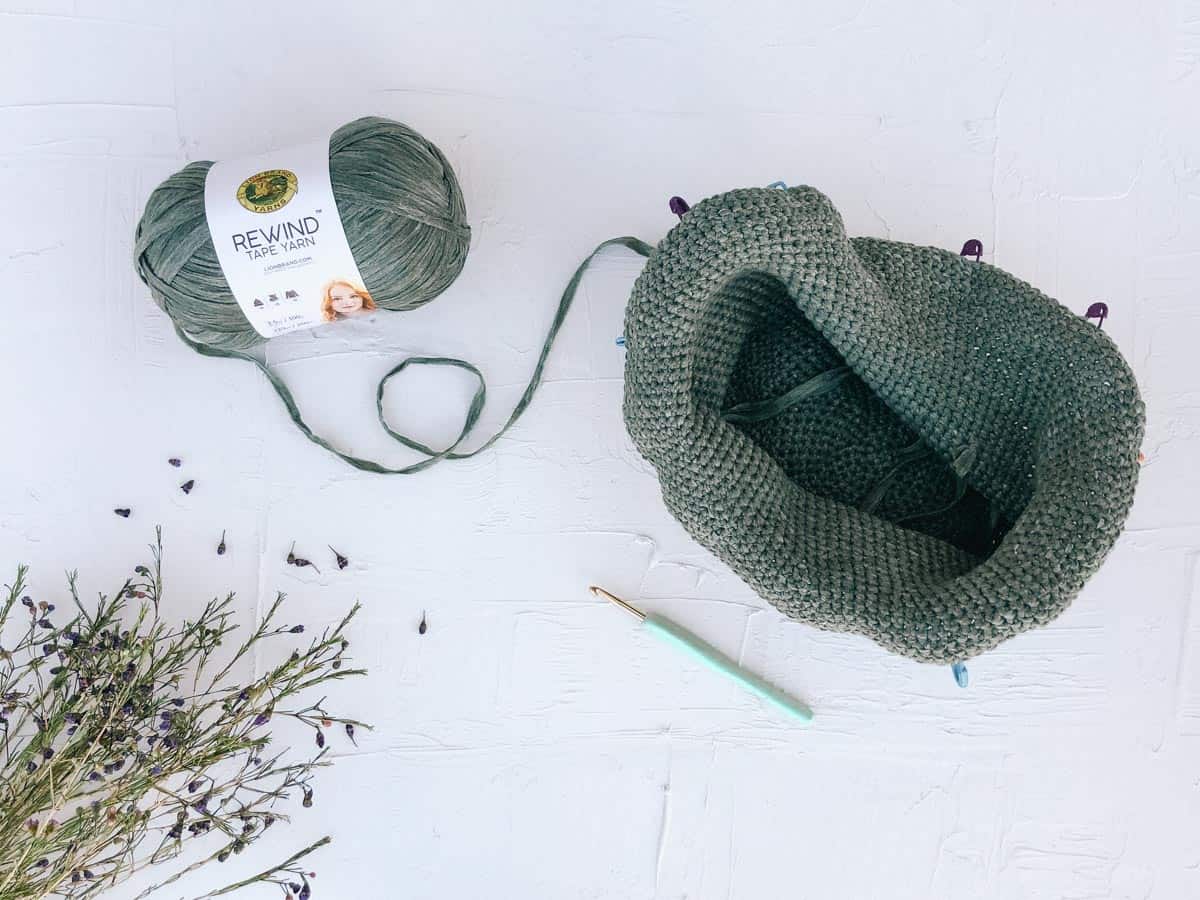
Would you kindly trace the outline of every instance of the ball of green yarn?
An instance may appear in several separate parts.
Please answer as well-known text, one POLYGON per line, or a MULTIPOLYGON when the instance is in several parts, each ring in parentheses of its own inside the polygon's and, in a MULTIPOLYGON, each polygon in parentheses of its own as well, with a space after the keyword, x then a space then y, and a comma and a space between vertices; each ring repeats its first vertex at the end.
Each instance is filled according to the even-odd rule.
MULTIPOLYGON (((462 270, 469 248, 470 234, 462 192, 452 168, 437 147, 408 126, 385 118, 365 117, 346 124, 332 134, 329 147, 330 171, 334 195, 351 251, 375 304, 390 310, 410 310, 427 303, 448 287, 462 270)), ((264 341, 249 323, 232 294, 217 259, 205 217, 204 184, 211 162, 198 160, 168 178, 150 195, 135 235, 135 258, 139 273, 159 305, 183 333, 197 343, 224 350, 246 350, 264 341)))

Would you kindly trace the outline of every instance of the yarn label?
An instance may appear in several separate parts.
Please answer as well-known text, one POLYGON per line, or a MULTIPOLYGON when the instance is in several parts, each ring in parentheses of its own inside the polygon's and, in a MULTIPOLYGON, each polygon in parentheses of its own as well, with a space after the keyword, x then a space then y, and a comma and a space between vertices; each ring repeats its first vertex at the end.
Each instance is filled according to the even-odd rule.
POLYGON ((329 138, 320 141, 254 156, 214 163, 206 176, 204 200, 207 222, 219 263, 235 299, 256 331, 267 338, 360 315, 376 308, 353 258, 335 203, 329 169, 329 138))

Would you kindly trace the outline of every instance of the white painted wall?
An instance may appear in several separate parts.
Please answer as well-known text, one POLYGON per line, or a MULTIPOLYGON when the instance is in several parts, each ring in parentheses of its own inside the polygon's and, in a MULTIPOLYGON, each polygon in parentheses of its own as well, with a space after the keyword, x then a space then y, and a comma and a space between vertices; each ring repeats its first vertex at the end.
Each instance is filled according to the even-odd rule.
MULTIPOLYGON (((295 618, 318 625, 361 597, 355 651, 373 674, 339 701, 378 727, 319 780, 316 806, 238 872, 329 831, 336 842, 313 860, 319 898, 934 898, 1187 900, 1200 896, 1200 616, 1197 597, 1200 302, 1200 2, 681 3, 303 2, 0 0, 0 379, 0 561, 29 561, 42 596, 58 589, 64 567, 80 567, 89 590, 113 586, 162 522, 179 615, 215 592, 237 588, 247 615, 274 588, 289 591, 295 618), (1137 371, 1149 409, 1148 458, 1130 526, 1102 571, 1062 619, 972 662, 970 689, 957 689, 948 669, 902 661, 857 638, 824 634, 781 618, 690 539, 662 508, 653 474, 634 452, 620 422, 622 352, 613 345, 637 262, 614 254, 588 279, 531 413, 490 454, 392 481, 354 472, 299 438, 259 375, 244 365, 201 359, 181 345, 131 268, 131 234, 148 191, 186 160, 249 153, 296 141, 367 112, 407 121, 443 147, 463 181, 475 240, 464 275, 440 300, 413 314, 382 314, 356 331, 279 338, 268 350, 318 428, 356 451, 401 461, 372 420, 372 385, 398 356, 417 351, 476 359, 493 383, 485 425, 501 420, 525 381, 562 284, 598 240, 627 232, 655 241, 673 224, 666 201, 781 180, 817 185, 833 197, 852 232, 953 248, 981 237, 989 260, 1037 284, 1076 311, 1106 299, 1109 330, 1137 371), (635 632, 628 619, 584 593, 593 580, 672 615, 813 703, 818 719, 806 732, 635 632), (348 571, 299 572, 282 564, 290 541, 320 563, 330 542, 354 560, 348 571), (169 456, 180 455, 197 488, 184 497, 169 456), (218 560, 212 548, 225 528, 231 552, 218 560)), ((453 432, 468 386, 447 375, 414 375, 387 399, 396 419, 433 440, 453 432)))

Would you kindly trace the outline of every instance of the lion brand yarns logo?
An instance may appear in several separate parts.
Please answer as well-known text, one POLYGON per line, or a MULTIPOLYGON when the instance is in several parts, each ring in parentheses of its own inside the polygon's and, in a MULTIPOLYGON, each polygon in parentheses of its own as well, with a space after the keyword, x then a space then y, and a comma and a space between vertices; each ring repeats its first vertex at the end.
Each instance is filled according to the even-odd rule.
POLYGON ((286 206, 297 193, 298 179, 294 172, 284 169, 273 169, 260 172, 243 181, 237 191, 237 198, 240 205, 251 212, 260 213, 268 213, 276 211, 286 206))

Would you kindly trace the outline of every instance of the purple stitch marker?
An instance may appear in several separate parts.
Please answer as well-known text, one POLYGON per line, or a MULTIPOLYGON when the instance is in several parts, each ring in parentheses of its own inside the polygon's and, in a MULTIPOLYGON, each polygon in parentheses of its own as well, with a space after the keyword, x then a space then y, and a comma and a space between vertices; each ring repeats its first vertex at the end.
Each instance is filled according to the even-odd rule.
POLYGON ((983 253, 983 247, 982 242, 978 239, 969 239, 964 244, 960 252, 960 256, 974 256, 976 261, 980 261, 983 253))
POLYGON ((1098 318, 1097 327, 1101 329, 1108 314, 1108 308, 1106 302, 1098 301, 1093 303, 1089 306, 1085 315, 1086 321, 1094 318, 1098 318))
POLYGON ((690 210, 689 204, 679 196, 672 196, 669 201, 669 207, 671 212, 676 215, 682 220, 683 216, 690 210))

